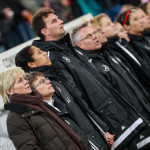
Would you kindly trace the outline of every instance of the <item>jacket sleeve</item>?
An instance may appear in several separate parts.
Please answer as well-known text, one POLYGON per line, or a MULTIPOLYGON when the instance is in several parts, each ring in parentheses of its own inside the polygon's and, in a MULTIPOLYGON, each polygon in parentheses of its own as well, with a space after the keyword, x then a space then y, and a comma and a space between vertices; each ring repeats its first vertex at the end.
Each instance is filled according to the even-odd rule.
POLYGON ((17 114, 13 112, 10 112, 7 119, 7 128, 9 136, 9 137, 13 142, 17 150, 41 150, 41 149, 38 145, 38 144, 37 140, 30 127, 26 121, 27 120, 23 119, 17 114))

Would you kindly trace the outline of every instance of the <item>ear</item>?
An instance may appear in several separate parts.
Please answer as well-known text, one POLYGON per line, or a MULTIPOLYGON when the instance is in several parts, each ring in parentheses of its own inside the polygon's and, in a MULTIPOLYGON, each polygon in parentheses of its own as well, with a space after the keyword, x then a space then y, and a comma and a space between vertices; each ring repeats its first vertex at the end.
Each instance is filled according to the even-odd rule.
POLYGON ((83 48, 83 44, 81 42, 77 42, 77 46, 81 48, 82 50, 83 48))
POLYGON ((46 28, 42 28, 44 29, 41 29, 41 33, 45 36, 46 36, 50 35, 47 29, 46 28))
POLYGON ((130 25, 126 25, 125 23, 124 28, 128 31, 130 31, 130 25))
POLYGON ((8 91, 7 89, 7 94, 11 95, 15 93, 12 91, 14 90, 10 89, 8 91))
POLYGON ((33 62, 28 62, 28 67, 32 69, 36 67, 36 64, 33 62))

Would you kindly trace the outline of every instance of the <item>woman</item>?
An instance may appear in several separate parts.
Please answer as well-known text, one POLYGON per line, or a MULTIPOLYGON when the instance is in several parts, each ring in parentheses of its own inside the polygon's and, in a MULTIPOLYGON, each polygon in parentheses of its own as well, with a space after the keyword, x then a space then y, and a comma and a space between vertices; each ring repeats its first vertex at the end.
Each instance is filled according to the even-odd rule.
POLYGON ((150 86, 149 81, 150 81, 149 74, 150 60, 149 55, 150 57, 150 44, 146 41, 145 36, 145 34, 140 34, 145 30, 143 29, 147 27, 143 24, 148 24, 144 21, 146 21, 144 12, 139 8, 133 8, 135 9, 131 9, 119 15, 117 20, 118 20, 128 32, 129 34, 130 41, 129 43, 132 48, 137 55, 140 61, 142 67, 139 67, 141 68, 135 70, 137 73, 141 83, 145 86, 148 92, 150 88, 148 87, 150 86), (142 69, 142 73, 141 71, 142 69), (136 71, 137 70, 139 71, 136 71))
POLYGON ((32 92, 27 80, 24 79, 24 71, 18 67, 13 68, 9 68, 0 73, 0 94, 2 95, 6 110, 10 110, 7 120, 7 124, 8 132, 10 138, 13 142, 16 148, 20 150, 23 149, 40 149, 47 150, 51 149, 58 150, 62 149, 67 150, 65 149, 75 150, 86 149, 77 135, 62 121, 51 111, 44 106, 42 96, 37 92, 32 92))
MULTIPOLYGON (((63 99, 65 102, 69 97, 69 102, 73 102, 68 104, 70 104, 70 107, 74 108, 76 106, 82 112, 80 108, 76 104, 76 102, 74 106, 73 100, 74 101, 72 97, 67 90, 61 83, 58 73, 57 74, 56 70, 53 70, 53 65, 55 65, 55 62, 51 67, 51 62, 47 55, 46 56, 46 52, 41 51, 41 50, 34 46, 27 46, 19 52, 16 56, 15 60, 16 66, 19 66, 23 68, 26 72, 33 71, 37 71, 41 72, 52 81, 52 83, 55 88, 57 95, 59 95, 59 99, 63 99)), ((81 120, 79 118, 77 112, 76 112, 73 114, 71 113, 72 116, 78 124, 82 130, 86 133, 89 140, 93 138, 94 142, 99 143, 98 146, 98 148, 101 144, 100 140, 101 141, 103 141, 103 144, 106 148, 106 144, 104 140, 100 137, 101 135, 96 130, 90 122, 89 119, 87 123, 83 122, 82 125, 80 124, 81 120), (89 124, 88 127, 87 126, 86 128, 87 124, 89 124)), ((99 124, 100 128, 102 128, 102 132, 100 131, 101 133, 111 146, 112 146, 113 142, 113 136, 108 133, 109 131, 109 127, 98 118, 96 114, 91 111, 87 104, 82 100, 81 100, 79 105, 83 105, 83 102, 85 107, 83 108, 86 113, 88 112, 97 123, 99 124), (112 137, 110 141, 108 137, 112 137)), ((83 120, 87 120, 86 116, 82 113, 83 118, 84 116, 83 120)))

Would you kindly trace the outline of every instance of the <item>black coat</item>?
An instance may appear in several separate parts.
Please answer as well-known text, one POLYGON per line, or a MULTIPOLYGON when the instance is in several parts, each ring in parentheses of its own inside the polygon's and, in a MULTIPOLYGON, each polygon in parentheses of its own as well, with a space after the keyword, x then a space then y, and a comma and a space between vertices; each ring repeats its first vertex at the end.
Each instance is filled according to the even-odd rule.
POLYGON ((92 110, 93 110, 99 115, 101 119, 109 125, 112 133, 116 135, 116 141, 113 147, 121 148, 127 144, 139 131, 144 126, 143 121, 140 117, 136 110, 123 98, 115 91, 102 76, 99 76, 98 71, 94 68, 93 64, 88 61, 82 52, 75 50, 71 45, 67 36, 62 39, 57 41, 50 41, 44 42, 38 41, 34 41, 33 44, 38 47, 45 51, 50 51, 50 56, 51 60, 55 60, 55 62, 60 67, 55 69, 59 71, 60 77, 62 82, 67 88, 71 94, 76 100, 80 101, 80 98, 84 98, 92 110), (138 125, 132 131, 128 132, 133 126, 133 124, 138 125), (119 137, 126 135, 129 137, 128 138, 124 138, 120 141, 119 137), (110 92, 114 92, 113 94, 110 92), (116 96, 114 99, 114 95, 116 96), (124 130, 127 129, 129 130, 124 130))
MULTIPOLYGON (((125 69, 121 67, 119 63, 114 63, 116 62, 110 60, 109 62, 105 61, 111 56, 111 54, 107 53, 107 59, 105 60, 105 57, 103 53, 101 53, 101 50, 85 51, 86 50, 82 51, 85 53, 95 66, 101 75, 103 75, 107 81, 111 84, 113 88, 117 90, 133 107, 143 116, 144 116, 146 120, 150 121, 149 113, 150 114, 148 107, 149 109, 149 103, 148 99, 146 102, 146 98, 147 98, 142 91, 142 89, 136 84, 135 83, 129 75, 128 77, 128 74, 125 69), (114 67, 111 66, 115 66, 115 70, 114 67), (111 64, 110 62, 111 61, 111 64)), ((115 60, 115 58, 111 57, 115 60)), ((115 61, 117 62, 117 60, 115 61)))
POLYGON ((54 78, 54 73, 50 67, 48 66, 40 66, 42 67, 38 67, 31 71, 38 71, 44 73, 44 75, 50 79, 54 88, 55 88, 55 95, 54 97, 55 101, 54 105, 62 111, 63 112, 59 112, 57 111, 52 107, 51 107, 55 113, 59 116, 78 134, 77 130, 77 126, 86 134, 88 139, 90 142, 91 146, 94 144, 97 147, 101 150, 102 149, 109 149, 103 136, 104 136, 105 132, 109 132, 109 128, 103 121, 98 118, 98 116, 88 108, 87 104, 83 103, 86 107, 86 113, 85 115, 79 106, 78 106, 70 94, 60 81, 56 78, 54 78), (93 117, 92 118, 97 124, 96 128, 95 125, 89 117, 87 116, 89 115, 93 117), (91 144, 92 141, 93 144, 91 144))
POLYGON ((113 55, 113 57, 118 57, 130 70, 130 71, 134 77, 135 78, 140 82, 147 91, 149 91, 150 83, 149 84, 150 78, 149 73, 150 69, 148 61, 149 57, 148 58, 145 52, 140 50, 141 49, 133 49, 125 39, 119 39, 114 37, 114 38, 109 39, 108 41, 102 48, 103 53, 107 54, 106 55, 106 57, 110 55, 113 55), (125 47, 128 52, 126 52, 124 51, 122 47, 125 47), (123 46, 121 47, 117 45, 117 41, 121 46, 123 46), (134 56, 133 57, 128 53, 129 52, 134 56), (132 58, 135 57, 135 59, 132 58), (106 53, 108 52, 109 54, 106 53), (136 62, 135 60, 136 58, 136 62))
MULTIPOLYGON (((56 92, 55 94, 59 97, 60 97, 63 102, 62 102, 56 97, 54 97, 55 101, 54 100, 54 105, 62 111, 66 110, 66 112, 65 113, 59 112, 57 110, 56 114, 62 118, 75 132, 78 132, 78 129, 75 127, 74 129, 73 125, 74 126, 72 122, 73 122, 73 120, 80 130, 82 130, 86 135, 89 142, 89 145, 92 145, 87 148, 92 149, 93 149, 92 146, 96 147, 100 150, 107 150, 109 149, 107 144, 104 138, 101 134, 97 132, 97 129, 93 126, 91 122, 74 101, 70 94, 69 93, 65 88, 63 85, 56 81, 52 81, 52 83, 56 90, 56 92), (64 107, 60 107, 63 105, 64 105, 64 107), (63 108, 66 107, 66 109, 63 108), (75 128, 77 129, 75 130, 74 130, 75 128)), ((102 130, 104 134, 104 132, 101 127, 101 131, 102 130)))

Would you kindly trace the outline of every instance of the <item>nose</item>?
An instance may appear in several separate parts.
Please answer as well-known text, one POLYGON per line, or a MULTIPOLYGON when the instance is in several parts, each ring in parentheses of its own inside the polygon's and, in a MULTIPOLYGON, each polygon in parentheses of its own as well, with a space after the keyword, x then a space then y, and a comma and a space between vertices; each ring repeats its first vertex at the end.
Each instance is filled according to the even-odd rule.
POLYGON ((24 85, 28 84, 28 80, 24 79, 24 85))
POLYGON ((47 55, 47 52, 43 51, 44 56, 47 55))
POLYGON ((50 84, 51 82, 48 78, 46 81, 46 84, 50 84))
POLYGON ((59 20, 59 24, 63 24, 63 22, 60 18, 59 20))

